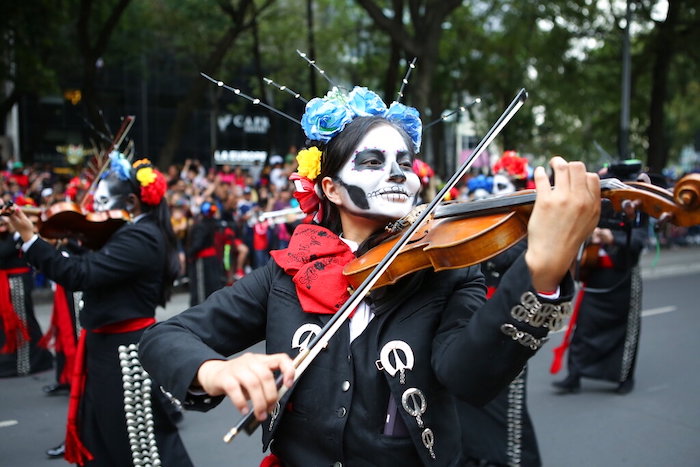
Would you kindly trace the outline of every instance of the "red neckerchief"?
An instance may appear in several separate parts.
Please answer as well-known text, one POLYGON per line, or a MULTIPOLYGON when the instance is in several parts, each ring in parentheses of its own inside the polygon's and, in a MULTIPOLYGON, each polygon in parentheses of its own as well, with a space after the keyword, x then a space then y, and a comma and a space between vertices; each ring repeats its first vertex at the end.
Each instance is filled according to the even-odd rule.
POLYGON ((313 224, 301 224, 294 230, 288 249, 272 251, 271 255, 277 264, 288 274, 293 278, 300 303, 304 312, 323 314, 333 314, 338 311, 350 296, 348 291, 349 283, 342 273, 344 266, 355 257, 349 247, 336 235, 327 229, 313 224))
MULTIPOLYGON (((82 466, 89 461, 93 460, 94 456, 84 445, 80 437, 79 420, 78 420, 82 397, 85 389, 87 370, 85 366, 87 330, 83 329, 79 338, 71 387, 67 420, 64 457, 66 461, 82 466)), ((155 318, 136 318, 107 325, 89 332, 104 334, 116 334, 130 332, 142 329, 155 323, 155 318)))

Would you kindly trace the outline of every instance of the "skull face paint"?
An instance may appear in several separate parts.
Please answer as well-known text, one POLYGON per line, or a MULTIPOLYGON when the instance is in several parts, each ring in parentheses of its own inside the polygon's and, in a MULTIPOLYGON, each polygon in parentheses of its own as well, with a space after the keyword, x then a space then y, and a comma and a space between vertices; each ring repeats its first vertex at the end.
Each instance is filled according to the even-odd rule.
POLYGON ((126 207, 125 196, 116 189, 117 182, 109 178, 105 178, 99 182, 95 191, 93 198, 93 208, 95 212, 100 212, 118 209, 125 209, 126 207))
POLYGON ((339 172, 337 178, 344 189, 340 191, 343 204, 350 212, 364 217, 397 219, 409 213, 414 205, 420 186, 420 179, 413 171, 413 157, 400 133, 391 125, 380 125, 369 131, 360 142, 352 155, 339 172))

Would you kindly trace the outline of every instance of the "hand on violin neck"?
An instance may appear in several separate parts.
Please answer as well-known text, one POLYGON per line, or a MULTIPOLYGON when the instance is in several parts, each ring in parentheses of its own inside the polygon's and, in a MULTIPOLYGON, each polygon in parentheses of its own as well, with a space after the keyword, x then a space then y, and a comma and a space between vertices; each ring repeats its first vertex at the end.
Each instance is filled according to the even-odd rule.
POLYGON ((34 235, 34 225, 30 219, 16 206, 12 205, 3 205, 3 215, 7 215, 7 219, 10 226, 13 230, 19 233, 23 241, 25 242, 31 239, 34 235), (9 215, 4 213, 9 210, 9 215))
POLYGON ((593 232, 590 239, 591 243, 595 244, 608 245, 612 244, 614 241, 614 236, 611 230, 606 228, 600 228, 596 227, 593 232))
POLYGON ((585 165, 580 162, 568 162, 556 155, 550 162, 554 175, 555 184, 551 185, 543 167, 537 167, 534 176, 537 196, 528 225, 528 248, 525 258, 531 273, 533 286, 537 290, 553 290, 557 288, 576 256, 580 246, 592 233, 599 221, 600 209, 600 180, 596 174, 586 172, 585 165))

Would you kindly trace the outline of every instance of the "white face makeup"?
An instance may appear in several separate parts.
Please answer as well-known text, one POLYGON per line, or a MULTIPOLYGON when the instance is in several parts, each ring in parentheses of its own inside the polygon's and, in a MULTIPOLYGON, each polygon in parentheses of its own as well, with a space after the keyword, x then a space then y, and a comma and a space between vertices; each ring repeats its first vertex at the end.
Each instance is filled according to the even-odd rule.
POLYGON ((397 219, 407 214, 412 208, 420 188, 420 179, 412 170, 413 160, 404 140, 396 129, 388 125, 380 125, 369 131, 360 142, 353 154, 339 172, 338 176, 344 189, 341 193, 344 206, 353 213, 366 217, 397 219))
POLYGON ((103 179, 98 184, 93 197, 93 208, 95 212, 101 212, 116 209, 123 209, 122 196, 113 196, 110 190, 110 185, 107 179, 103 179))

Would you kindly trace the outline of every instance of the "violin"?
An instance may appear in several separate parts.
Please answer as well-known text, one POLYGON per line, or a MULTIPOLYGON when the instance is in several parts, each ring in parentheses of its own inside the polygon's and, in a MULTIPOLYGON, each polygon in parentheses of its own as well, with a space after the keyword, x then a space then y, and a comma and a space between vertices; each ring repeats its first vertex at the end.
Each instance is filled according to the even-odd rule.
MULTIPOLYGON (((535 198, 535 190, 525 190, 512 194, 470 202, 449 202, 437 207, 433 215, 426 220, 399 252, 397 257, 375 283, 372 289, 396 283, 400 279, 420 270, 431 268, 436 271, 466 267, 483 262, 508 249, 527 235, 527 225, 535 198)), ((672 192, 648 183, 640 182, 623 183, 616 179, 601 179, 601 196, 610 201, 616 211, 627 210, 632 207, 660 220, 684 227, 700 224, 700 174, 690 174, 679 180, 672 192)), ((400 235, 392 237, 346 265, 343 271, 352 287, 356 287, 364 281, 394 245, 400 235)))
MULTIPOLYGON (((46 209, 27 206, 18 207, 24 212, 38 216, 37 226, 39 235, 45 238, 52 239, 74 238, 87 248, 96 250, 102 247, 116 230, 130 220, 130 214, 124 210, 112 210, 100 212, 85 212, 77 203, 65 201, 57 203, 46 209)), ((1 215, 11 215, 13 203, 9 201, 2 209, 1 215)))
MULTIPOLYGON (((100 212, 90 212, 85 208, 89 196, 84 196, 80 204, 69 201, 59 202, 46 209, 20 207, 25 212, 39 215, 38 232, 43 238, 54 239, 72 238, 80 241, 83 246, 93 250, 101 248, 116 230, 130 220, 130 214, 124 210, 112 210, 100 212)), ((122 119, 122 124, 107 148, 102 152, 98 167, 93 175, 91 184, 87 191, 92 192, 110 163, 109 155, 114 149, 118 149, 125 139, 135 120, 135 116, 127 116, 122 119)), ((13 203, 8 203, 0 209, 0 215, 10 215, 12 211, 9 207, 13 203)))

